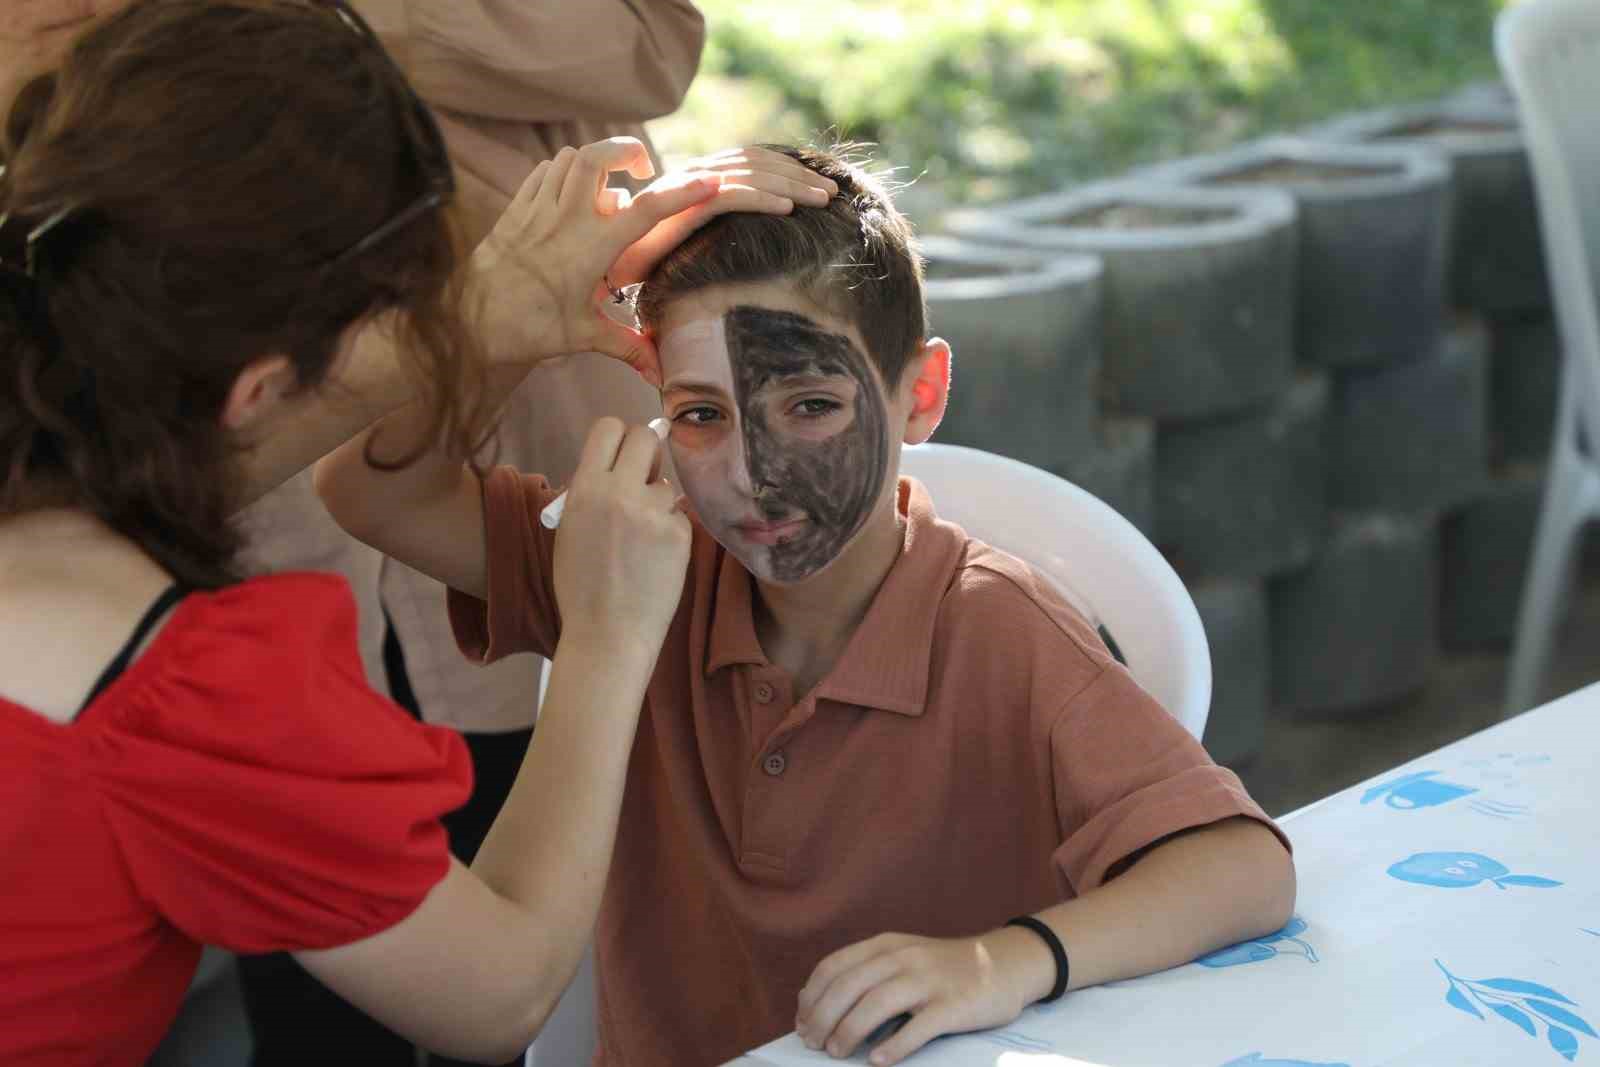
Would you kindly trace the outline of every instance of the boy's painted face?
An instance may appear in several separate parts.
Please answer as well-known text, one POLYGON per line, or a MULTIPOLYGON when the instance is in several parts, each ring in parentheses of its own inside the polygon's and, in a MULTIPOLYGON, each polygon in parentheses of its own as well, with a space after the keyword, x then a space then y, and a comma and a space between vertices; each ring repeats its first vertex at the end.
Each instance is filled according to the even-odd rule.
POLYGON ((717 315, 692 318, 663 332, 659 347, 664 376, 663 407, 672 424, 669 447, 682 489, 705 528, 757 578, 774 583, 795 583, 809 578, 837 559, 864 525, 883 492, 890 461, 889 427, 883 391, 865 351, 851 338, 800 312, 740 303, 717 315))

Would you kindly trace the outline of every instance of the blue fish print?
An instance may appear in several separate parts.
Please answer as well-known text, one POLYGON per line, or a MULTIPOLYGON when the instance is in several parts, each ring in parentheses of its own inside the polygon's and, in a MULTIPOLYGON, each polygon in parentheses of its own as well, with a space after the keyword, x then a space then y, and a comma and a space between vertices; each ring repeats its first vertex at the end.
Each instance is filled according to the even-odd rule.
POLYGON ((1470 888, 1486 881, 1503 890, 1510 886, 1549 888, 1560 886, 1561 882, 1531 875, 1513 874, 1502 863, 1481 854, 1466 852, 1437 852, 1416 854, 1389 867, 1387 873, 1394 878, 1416 884, 1445 888, 1470 888))
POLYGON ((1313 946, 1297 937, 1307 929, 1307 923, 1297 915, 1283 928, 1274 934, 1223 948, 1198 958, 1195 963, 1211 968, 1222 968, 1264 961, 1282 954, 1302 956, 1313 964, 1319 962, 1319 958, 1313 946), (1298 946, 1301 951, 1296 952, 1279 943, 1288 943, 1298 946))
POLYGON ((1574 1061, 1579 1050, 1578 1036, 1600 1037, 1589 1023, 1576 1012, 1577 1004, 1553 988, 1525 980, 1501 977, 1473 980, 1454 976, 1438 959, 1435 963, 1449 984, 1445 999, 1451 1007, 1486 1021, 1490 1012, 1526 1033, 1530 1037, 1537 1038, 1540 1026, 1544 1026, 1546 1039, 1553 1050, 1568 1061, 1574 1061))
POLYGON ((1410 810, 1441 805, 1464 796, 1477 792, 1476 788, 1435 779, 1438 771, 1425 771, 1406 775, 1371 788, 1362 795, 1361 804, 1365 805, 1382 796, 1386 805, 1397 810, 1410 810))
POLYGON ((1221 1067, 1351 1067, 1346 1063, 1327 1063, 1307 1061, 1296 1059, 1263 1059, 1261 1052, 1255 1052, 1223 1064, 1221 1067))

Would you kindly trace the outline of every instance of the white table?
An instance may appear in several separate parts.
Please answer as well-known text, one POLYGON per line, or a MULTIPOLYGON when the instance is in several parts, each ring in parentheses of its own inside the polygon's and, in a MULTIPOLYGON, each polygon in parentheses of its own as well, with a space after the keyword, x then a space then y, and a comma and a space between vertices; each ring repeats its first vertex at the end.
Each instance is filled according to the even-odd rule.
MULTIPOLYGON (((1281 822, 1295 844, 1299 885, 1296 919, 1281 936, 1248 943, 1166 972, 1071 994, 1050 1008, 1036 1008, 1002 1031, 942 1039, 907 1061, 910 1067, 1061 1067, 1081 1061, 1124 1067, 1473 1067, 1600 1063, 1600 897, 1600 686, 1596 684, 1288 815, 1281 822)), ((737 1060, 738 1067, 836 1064, 789 1036, 737 1060)))

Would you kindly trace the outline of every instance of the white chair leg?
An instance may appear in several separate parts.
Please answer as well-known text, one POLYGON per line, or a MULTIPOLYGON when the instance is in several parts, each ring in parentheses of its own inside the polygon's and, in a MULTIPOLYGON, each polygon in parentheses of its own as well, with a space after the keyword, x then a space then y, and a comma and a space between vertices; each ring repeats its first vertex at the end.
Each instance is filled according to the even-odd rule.
POLYGON ((1531 708, 1537 702, 1572 578, 1577 536, 1584 520, 1579 498, 1583 473, 1565 456, 1552 464, 1537 528, 1535 545, 1519 609, 1509 673, 1504 714, 1506 718, 1531 708))

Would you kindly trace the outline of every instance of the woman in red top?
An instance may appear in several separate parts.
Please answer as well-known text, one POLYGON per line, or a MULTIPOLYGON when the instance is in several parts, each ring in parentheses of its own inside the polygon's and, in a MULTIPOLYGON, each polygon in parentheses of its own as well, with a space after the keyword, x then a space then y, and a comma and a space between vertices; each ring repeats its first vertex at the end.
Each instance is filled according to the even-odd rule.
POLYGON ((362 23, 340 5, 293 0, 158 0, 134 5, 86 31, 53 71, 22 87, 0 129, 0 831, 0 1064, 142 1064, 175 1012, 204 943, 244 952, 289 950, 338 993, 413 1040, 449 1055, 504 1060, 530 1042, 572 975, 591 927, 612 844, 628 750, 653 659, 680 594, 690 534, 669 487, 654 479, 655 435, 603 422, 587 443, 558 541, 557 579, 566 624, 537 735, 509 801, 469 871, 450 859, 438 818, 468 795, 470 770, 459 738, 418 724, 367 687, 357 655, 354 604, 340 579, 305 574, 236 582, 231 513, 390 409, 414 402, 464 451, 479 444, 482 409, 545 357, 590 350, 640 360, 649 344, 598 313, 605 277, 626 284, 697 221, 721 210, 785 210, 782 175, 665 180, 628 204, 603 190, 608 171, 649 168, 638 142, 608 141, 540 165, 486 243, 459 269, 446 202, 452 176, 433 122, 362 23))

